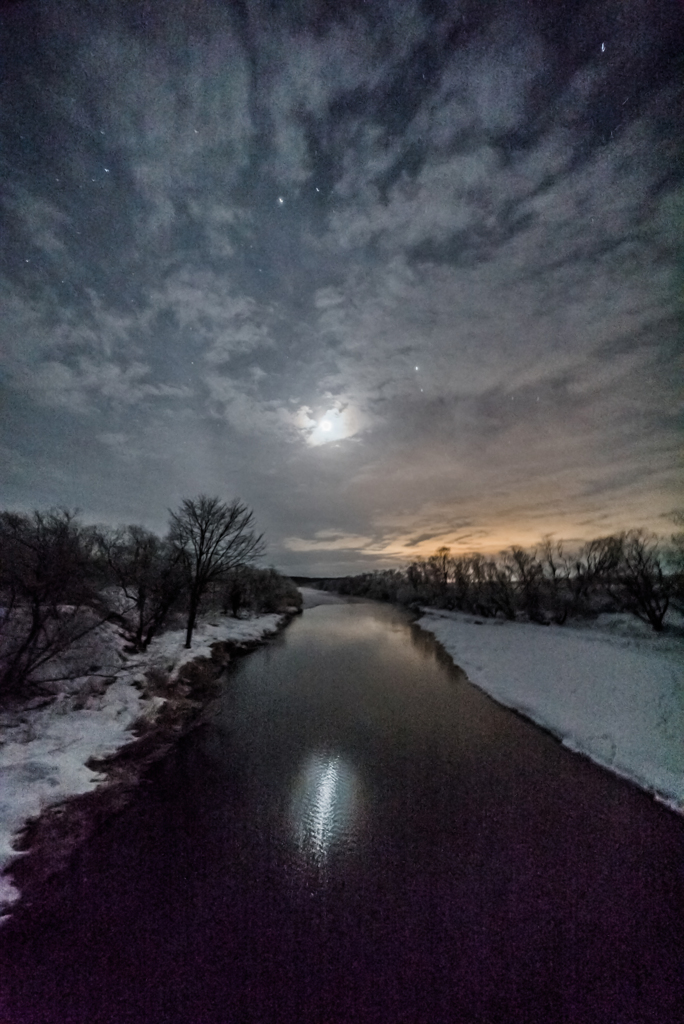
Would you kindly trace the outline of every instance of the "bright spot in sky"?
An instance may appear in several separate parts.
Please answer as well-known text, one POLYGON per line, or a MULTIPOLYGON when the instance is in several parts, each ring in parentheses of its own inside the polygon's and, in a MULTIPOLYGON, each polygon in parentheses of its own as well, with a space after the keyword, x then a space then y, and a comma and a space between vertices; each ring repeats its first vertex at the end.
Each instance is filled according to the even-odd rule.
POLYGON ((314 421, 310 419, 306 425, 309 429, 307 443, 313 446, 324 445, 342 440, 355 434, 359 428, 358 418, 354 410, 349 407, 342 409, 331 407, 326 410, 314 421))
POLYGON ((278 197, 278 203, 282 205, 284 202, 284 201, 283 197, 278 197))

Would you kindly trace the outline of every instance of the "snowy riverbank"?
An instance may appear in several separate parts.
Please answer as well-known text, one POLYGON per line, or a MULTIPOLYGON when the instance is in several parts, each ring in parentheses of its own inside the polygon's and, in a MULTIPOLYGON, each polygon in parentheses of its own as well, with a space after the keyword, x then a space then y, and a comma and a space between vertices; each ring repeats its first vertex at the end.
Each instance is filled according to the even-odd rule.
POLYGON ((502 704, 515 709, 557 735, 564 744, 652 792, 680 813, 684 813, 684 640, 677 635, 657 634, 630 616, 606 615, 591 623, 561 627, 478 619, 474 616, 425 609, 417 625, 434 635, 472 682, 502 704))
POLYGON ((20 894, 11 878, 1 873, 21 855, 14 846, 26 823, 54 805, 96 789, 110 780, 105 770, 93 763, 110 757, 155 728, 155 724, 175 703, 186 715, 193 710, 191 687, 183 680, 183 671, 201 659, 225 662, 230 651, 254 645, 275 632, 287 621, 287 616, 273 614, 244 619, 209 618, 197 627, 191 651, 184 648, 184 630, 169 631, 154 640, 145 654, 125 656, 124 643, 113 628, 103 629, 96 673, 70 681, 68 691, 55 697, 39 698, 0 710, 0 916, 20 894))

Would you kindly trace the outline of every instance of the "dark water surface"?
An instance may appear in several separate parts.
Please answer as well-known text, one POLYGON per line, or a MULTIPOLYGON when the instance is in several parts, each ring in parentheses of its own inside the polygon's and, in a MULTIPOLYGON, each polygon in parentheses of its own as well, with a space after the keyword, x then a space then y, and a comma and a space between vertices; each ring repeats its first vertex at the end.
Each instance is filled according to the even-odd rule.
POLYGON ((237 665, 203 723, 158 770, 137 801, 78 855, 54 900, 39 913, 20 914, 0 934, 4 1024, 283 1022, 422 1024, 469 1022, 661 1024, 683 1020, 684 821, 622 781, 563 749, 556 741, 472 688, 435 643, 396 609, 360 602, 310 609, 281 636, 237 665))

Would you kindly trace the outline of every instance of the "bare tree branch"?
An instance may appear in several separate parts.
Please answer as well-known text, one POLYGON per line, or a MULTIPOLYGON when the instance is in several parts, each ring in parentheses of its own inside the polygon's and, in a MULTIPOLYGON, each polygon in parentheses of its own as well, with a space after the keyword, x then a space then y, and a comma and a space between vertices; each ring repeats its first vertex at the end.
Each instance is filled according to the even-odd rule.
POLYGON ((265 551, 263 536, 255 534, 253 512, 243 503, 237 499, 230 503, 222 502, 219 498, 202 495, 195 499, 184 499, 178 512, 170 511, 171 521, 169 540, 180 554, 186 574, 189 602, 185 647, 190 648, 200 603, 210 584, 227 579, 231 571, 240 565, 251 563, 265 551))

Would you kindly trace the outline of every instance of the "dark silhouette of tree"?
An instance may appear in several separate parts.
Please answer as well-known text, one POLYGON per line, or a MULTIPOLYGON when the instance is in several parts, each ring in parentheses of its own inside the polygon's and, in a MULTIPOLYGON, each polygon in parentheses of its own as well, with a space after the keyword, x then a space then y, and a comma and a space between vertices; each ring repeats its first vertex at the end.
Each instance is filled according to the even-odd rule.
POLYGON ((540 623, 546 623, 547 621, 542 611, 542 588, 544 575, 542 566, 536 556, 536 551, 528 552, 518 546, 512 546, 506 556, 505 562, 510 565, 512 576, 515 582, 520 603, 529 620, 540 623))
POLYGON ((108 616, 97 596, 98 577, 95 532, 82 526, 73 512, 59 509, 29 514, 0 512, 0 691, 17 692, 48 665, 104 622, 108 616))
POLYGON ((446 590, 452 568, 451 549, 446 546, 441 546, 428 560, 428 564, 433 583, 436 588, 437 592, 443 595, 446 590))
POLYGON ((264 552, 263 535, 255 534, 252 511, 238 499, 228 504, 218 498, 201 495, 195 499, 183 499, 178 512, 170 512, 171 520, 169 540, 179 554, 185 572, 188 595, 188 610, 185 647, 190 648, 201 600, 211 584, 226 581, 233 570, 238 566, 251 563, 264 552))
POLYGON ((656 537, 641 530, 634 530, 626 534, 623 539, 621 555, 616 574, 620 597, 625 608, 644 621, 649 623, 656 632, 662 632, 664 618, 669 606, 672 577, 666 574, 664 568, 664 557, 656 537))
POLYGON ((222 591, 222 612, 227 615, 230 610, 233 617, 237 618, 241 609, 249 603, 250 597, 250 576, 245 565, 238 565, 228 573, 227 579, 222 591))
POLYGON ((562 542, 554 540, 548 535, 542 539, 542 563, 544 579, 544 600, 555 623, 561 625, 566 621, 570 608, 570 591, 569 582, 571 571, 569 563, 564 553, 562 542))
POLYGON ((139 526, 131 525, 112 532, 98 531, 98 544, 111 578, 123 595, 125 606, 112 613, 128 642, 137 650, 145 650, 153 638, 162 628, 170 611, 180 598, 185 586, 185 579, 179 550, 167 540, 162 540, 153 533, 139 526))
POLYGON ((621 559, 622 549, 622 537, 618 535, 594 539, 585 544, 578 555, 573 559, 568 579, 568 585, 570 593, 570 613, 574 616, 589 615, 596 611, 593 605, 604 595, 614 598, 610 588, 621 559))
POLYGON ((247 600, 253 610, 259 613, 274 613, 283 612, 293 608, 300 611, 302 603, 302 597, 294 583, 288 578, 281 575, 274 567, 267 568, 245 567, 243 571, 243 583, 246 587, 247 593, 247 600))
POLYGON ((486 560, 481 556, 473 556, 472 561, 474 575, 478 584, 479 599, 473 610, 484 616, 496 616, 500 613, 505 619, 514 620, 516 615, 516 593, 511 566, 506 563, 499 563, 492 559, 486 560))
MULTIPOLYGON (((423 604, 488 617, 502 616, 512 621, 521 616, 539 624, 562 624, 569 618, 594 616, 601 612, 629 611, 650 624, 656 632, 662 631, 669 606, 684 612, 684 531, 680 530, 666 543, 640 529, 587 541, 575 554, 566 554, 561 543, 548 536, 542 539, 540 555, 514 545, 495 560, 476 552, 454 558, 445 546, 426 559, 412 562, 403 570, 383 570, 324 582, 324 589, 415 606, 423 604)), ((677 526, 684 527, 684 512, 673 512, 672 517, 677 526)))
POLYGON ((667 556, 670 578, 671 604, 679 613, 684 614, 684 510, 676 510, 672 515, 672 520, 679 529, 671 535, 667 556))

